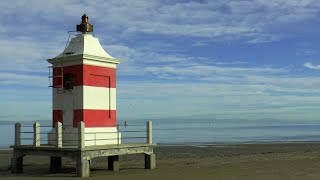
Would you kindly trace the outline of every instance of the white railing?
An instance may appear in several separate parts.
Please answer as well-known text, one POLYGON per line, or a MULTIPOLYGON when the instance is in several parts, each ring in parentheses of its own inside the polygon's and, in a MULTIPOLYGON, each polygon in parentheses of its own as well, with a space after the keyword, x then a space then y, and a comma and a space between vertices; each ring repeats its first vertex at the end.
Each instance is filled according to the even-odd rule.
MULTIPOLYGON (((120 131, 120 125, 116 125, 117 132, 103 132, 105 131, 97 132, 85 132, 85 123, 81 121, 82 122, 78 122, 77 133, 68 133, 72 136, 77 134, 77 140, 70 140, 64 139, 63 135, 68 135, 69 134, 63 132, 64 125, 60 122, 55 123, 54 139, 54 143, 50 143, 50 146, 53 146, 59 148, 69 145, 64 145, 64 142, 73 141, 77 141, 72 144, 76 144, 78 148, 86 148, 86 142, 90 141, 94 141, 94 143, 91 143, 93 146, 98 142, 104 141, 105 142, 109 140, 115 140, 118 142, 115 144, 120 145, 121 143, 121 139, 145 139, 147 144, 152 144, 152 122, 148 121, 146 124, 146 130, 126 130, 120 131), (99 138, 99 134, 108 134, 117 133, 115 138, 99 138), (129 134, 134 132, 135 136, 122 136, 121 133, 129 134), (145 135, 141 135, 137 136, 136 133, 145 133, 145 135), (86 135, 90 136, 90 139, 86 138, 86 135)), ((33 146, 38 147, 42 145, 48 146, 49 144, 41 144, 41 138, 41 134, 48 134, 46 133, 40 132, 40 123, 36 122, 33 125, 33 131, 21 131, 22 125, 18 121, 15 125, 15 139, 14 146, 18 146, 22 145, 21 140, 33 140, 33 146), (33 134, 33 138, 23 138, 21 134, 33 134)), ((128 125, 123 125, 126 129, 128 125)), ((49 126, 41 126, 44 127, 51 127, 49 126)), ((115 136, 110 136, 113 137, 115 136)))

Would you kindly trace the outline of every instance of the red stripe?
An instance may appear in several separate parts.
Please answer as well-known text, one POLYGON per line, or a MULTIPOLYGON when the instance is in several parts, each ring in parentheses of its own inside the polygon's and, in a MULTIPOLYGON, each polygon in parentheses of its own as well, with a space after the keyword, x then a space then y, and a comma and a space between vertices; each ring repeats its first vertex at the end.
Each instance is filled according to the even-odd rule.
POLYGON ((103 67, 88 65, 84 65, 83 70, 84 70, 84 74, 83 85, 92 86, 102 87, 106 87, 115 88, 116 86, 116 69, 112 68, 103 67))
MULTIPOLYGON (((63 67, 63 74, 72 74, 73 76, 74 86, 79 86, 83 84, 83 65, 78 65, 74 66, 71 66, 63 67)), ((62 87, 62 68, 58 67, 54 67, 56 68, 53 68, 53 86, 56 87, 62 87)))
MULTIPOLYGON (((93 86, 100 87, 115 88, 116 86, 116 69, 112 68, 96 66, 82 64, 82 65, 69 66, 63 67, 63 74, 73 74, 74 86, 93 86)), ((62 76, 62 72, 61 68, 57 67, 56 67, 54 68, 53 69, 53 87, 57 87, 61 86, 62 82, 62 77, 58 76, 62 76)))
POLYGON ((62 110, 53 110, 52 117, 53 115, 53 119, 52 124, 53 122, 52 126, 55 127, 55 125, 58 121, 62 123, 63 123, 63 119, 62 110))
POLYGON ((73 127, 77 127, 78 123, 81 121, 85 122, 85 126, 88 127, 115 127, 116 125, 116 110, 100 110, 78 109, 74 111, 73 127))

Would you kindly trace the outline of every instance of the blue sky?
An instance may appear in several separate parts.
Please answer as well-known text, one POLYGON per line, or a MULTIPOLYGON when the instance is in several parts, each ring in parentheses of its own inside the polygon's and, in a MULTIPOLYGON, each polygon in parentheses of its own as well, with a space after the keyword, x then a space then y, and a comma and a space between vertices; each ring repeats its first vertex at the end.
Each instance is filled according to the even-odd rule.
POLYGON ((43 120, 51 119, 51 91, 47 76, 48 72, 46 59, 54 57, 62 52, 68 37, 68 31, 75 30, 75 26, 80 23, 82 14, 86 13, 94 27, 94 35, 98 37, 104 48, 109 54, 121 60, 117 73, 117 106, 118 120, 164 118, 162 119, 192 117, 216 119, 245 119, 254 120, 269 119, 292 120, 319 120, 320 110, 320 1, 316 0, 218 0, 214 1, 162 0, 141 0, 87 1, 63 0, 41 1, 29 0, 31 1, 1 1, 0 55, 0 119, 16 121, 43 120))

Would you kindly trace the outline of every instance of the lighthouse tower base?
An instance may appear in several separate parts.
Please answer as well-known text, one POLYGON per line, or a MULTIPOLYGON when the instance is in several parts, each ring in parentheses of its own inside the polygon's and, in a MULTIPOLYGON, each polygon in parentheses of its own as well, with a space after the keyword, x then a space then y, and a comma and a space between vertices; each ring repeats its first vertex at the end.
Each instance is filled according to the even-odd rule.
MULTIPOLYGON (((84 128, 84 145, 86 146, 107 145, 117 144, 121 144, 121 134, 117 129, 116 127, 107 127, 103 128, 84 128)), ((65 146, 78 146, 79 139, 78 128, 65 128, 63 129, 62 130, 62 145, 65 146)), ((48 144, 51 145, 56 145, 56 130, 54 127, 50 133, 48 133, 48 144)))

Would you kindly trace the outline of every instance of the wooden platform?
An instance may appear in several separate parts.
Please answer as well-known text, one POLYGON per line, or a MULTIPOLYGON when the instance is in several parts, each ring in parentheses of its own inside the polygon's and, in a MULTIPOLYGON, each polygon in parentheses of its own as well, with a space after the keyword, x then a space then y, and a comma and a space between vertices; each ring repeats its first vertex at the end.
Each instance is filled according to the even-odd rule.
POLYGON ((153 151, 154 144, 149 144, 127 144, 111 145, 89 146, 82 148, 77 147, 79 146, 68 146, 58 147, 46 145, 37 146, 31 145, 26 145, 10 146, 13 148, 12 167, 12 173, 23 173, 23 157, 27 155, 50 156, 50 171, 53 173, 59 172, 61 168, 61 157, 68 157, 76 162, 76 166, 77 176, 82 177, 86 177, 90 176, 90 169, 91 159, 98 157, 108 157, 108 170, 117 171, 119 170, 119 155, 134 154, 145 154, 145 169, 154 169, 156 166, 155 159, 155 155, 153 151))
MULTIPOLYGON (((61 157, 68 157, 76 162, 76 166, 77 176, 82 177, 86 177, 90 176, 90 169, 91 159, 99 157, 108 157, 108 170, 119 171, 119 156, 129 154, 145 154, 145 169, 154 169, 156 166, 155 159, 155 155, 153 151, 154 144, 152 144, 152 122, 148 120, 146 131, 146 143, 120 144, 120 135, 117 144, 89 146, 86 146, 85 131, 84 129, 85 123, 81 121, 78 125, 77 141, 76 146, 63 145, 62 129, 63 125, 58 121, 55 126, 55 141, 54 145, 40 144, 40 124, 36 122, 33 125, 33 145, 21 145, 21 123, 15 123, 15 145, 9 147, 13 149, 13 156, 11 162, 11 167, 12 173, 23 173, 23 157, 27 155, 50 156, 50 170, 52 173, 59 172, 61 168, 61 157)), ((95 139, 96 141, 101 139, 95 139)))

